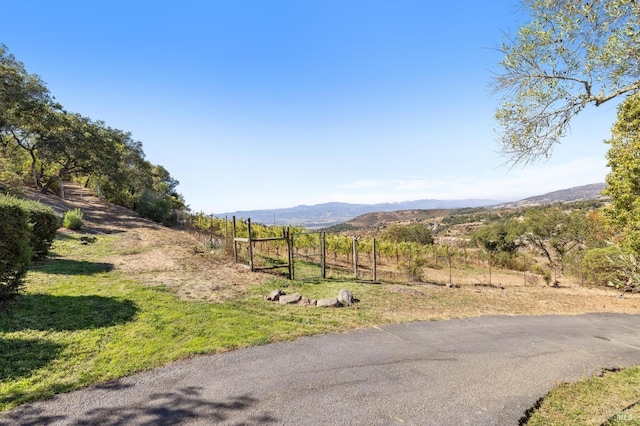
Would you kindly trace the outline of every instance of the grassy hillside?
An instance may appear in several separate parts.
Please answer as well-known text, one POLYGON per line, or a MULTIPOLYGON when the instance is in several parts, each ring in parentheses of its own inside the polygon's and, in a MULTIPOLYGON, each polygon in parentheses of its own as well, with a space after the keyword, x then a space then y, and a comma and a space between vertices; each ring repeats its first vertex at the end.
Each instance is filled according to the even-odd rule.
MULTIPOLYGON (((77 233, 61 229, 48 259, 35 264, 28 275, 26 292, 0 313, 0 410, 7 410, 17 405, 99 382, 103 382, 198 354, 217 352, 326 332, 337 332, 391 322, 430 320, 499 314, 574 314, 590 312, 640 313, 640 295, 618 298, 618 293, 601 289, 587 289, 571 283, 559 288, 524 283, 521 275, 506 271, 493 271, 504 283, 503 288, 469 285, 451 288, 422 284, 369 284, 344 281, 307 283, 283 280, 270 275, 251 273, 227 262, 218 251, 204 252, 197 236, 159 226, 126 210, 107 205, 85 193, 77 193, 71 201, 52 200, 60 211, 73 207, 83 208, 86 226, 77 233), (332 297, 346 286, 361 301, 350 308, 324 309, 293 305, 284 306, 265 301, 263 297, 275 288, 301 293, 310 298, 332 297), (91 235, 93 243, 83 244, 82 236, 91 235)), ((465 274, 483 274, 482 270, 467 268, 465 274)))

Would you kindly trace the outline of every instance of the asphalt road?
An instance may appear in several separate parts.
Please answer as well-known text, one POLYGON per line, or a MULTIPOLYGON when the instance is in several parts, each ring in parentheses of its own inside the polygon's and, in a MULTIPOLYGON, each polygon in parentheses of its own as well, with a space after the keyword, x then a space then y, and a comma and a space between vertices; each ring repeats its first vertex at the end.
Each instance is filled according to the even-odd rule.
POLYGON ((573 381, 608 369, 640 364, 640 316, 605 314, 574 316, 492 317, 389 325, 339 334, 324 335, 185 360, 150 371, 21 407, 0 415, 0 425, 208 425, 212 424, 363 425, 517 425, 524 413, 558 381, 573 381))

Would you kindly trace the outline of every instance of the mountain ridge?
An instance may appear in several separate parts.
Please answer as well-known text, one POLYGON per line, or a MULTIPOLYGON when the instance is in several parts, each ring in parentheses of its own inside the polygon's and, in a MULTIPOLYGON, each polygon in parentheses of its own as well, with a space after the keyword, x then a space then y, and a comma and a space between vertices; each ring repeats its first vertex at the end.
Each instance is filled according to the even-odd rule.
POLYGON ((298 225, 308 228, 314 228, 327 227, 343 223, 362 215, 370 213, 379 213, 409 210, 450 209, 470 207, 511 208, 574 201, 604 198, 600 192, 606 187, 606 183, 595 183, 556 191, 511 202, 504 202, 488 199, 470 199, 450 200, 428 199, 388 203, 366 204, 355 204, 339 202, 330 202, 313 205, 300 205, 288 208, 251 210, 212 214, 216 217, 226 217, 235 216, 239 218, 250 218, 255 222, 267 225, 298 225))
POLYGON ((226 217, 233 216, 245 218, 251 218, 252 221, 269 225, 298 225, 310 228, 317 227, 324 227, 342 223, 366 213, 395 211, 402 210, 420 210, 442 208, 481 207, 494 205, 500 201, 485 199, 440 200, 434 199, 424 199, 400 202, 369 204, 356 204, 337 202, 331 202, 313 205, 301 205, 288 208, 252 210, 212 214, 216 217, 226 217))
POLYGON ((503 203, 494 207, 499 208, 529 207, 539 205, 552 204, 558 202, 568 202, 588 200, 601 200, 606 198, 601 192, 607 187, 606 183, 595 183, 584 185, 550 192, 540 195, 529 197, 515 202, 503 203))

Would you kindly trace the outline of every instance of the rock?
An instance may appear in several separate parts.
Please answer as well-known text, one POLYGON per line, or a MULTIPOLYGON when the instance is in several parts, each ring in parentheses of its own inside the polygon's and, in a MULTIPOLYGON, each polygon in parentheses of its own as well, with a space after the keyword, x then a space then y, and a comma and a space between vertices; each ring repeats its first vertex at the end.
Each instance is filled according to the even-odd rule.
POLYGON ((80 239, 80 243, 84 245, 88 245, 88 244, 96 242, 97 238, 98 237, 92 236, 81 236, 80 239))
POLYGON ((347 289, 341 289, 338 296, 337 300, 343 305, 347 306, 351 306, 353 304, 354 300, 354 299, 353 295, 351 291, 347 289))
POLYGON ((310 306, 315 306, 317 305, 317 301, 316 299, 312 299, 310 302, 310 306))
POLYGON ((324 298, 326 299, 321 299, 317 300, 316 306, 321 307, 338 307, 342 306, 340 302, 339 302, 337 298, 324 298))
POLYGON ((301 305, 310 305, 311 303, 310 299, 308 297, 304 296, 303 296, 298 303, 301 305))
POLYGON ((281 295, 279 298, 279 303, 282 304, 292 304, 297 303, 301 300, 302 296, 300 293, 292 293, 294 294, 286 295, 281 295))
POLYGON ((267 300, 274 301, 278 301, 281 295, 282 296, 286 294, 279 289, 274 289, 266 298, 267 300))

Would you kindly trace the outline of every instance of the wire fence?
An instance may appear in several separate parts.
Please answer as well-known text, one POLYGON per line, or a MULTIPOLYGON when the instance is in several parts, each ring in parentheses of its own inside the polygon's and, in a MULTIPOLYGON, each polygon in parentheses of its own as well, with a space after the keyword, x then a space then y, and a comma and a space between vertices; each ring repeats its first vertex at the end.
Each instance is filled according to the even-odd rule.
MULTIPOLYGON (((230 220, 219 220, 216 225, 204 231, 193 224, 183 223, 183 229, 196 234, 206 250, 214 249, 223 251, 237 263, 245 266, 252 271, 265 271, 288 278, 300 280, 332 279, 337 280, 355 280, 367 282, 393 282, 424 281, 446 284, 492 283, 495 279, 495 265, 504 261, 496 258, 491 252, 461 244, 449 239, 442 244, 425 245, 413 243, 401 243, 322 232, 308 232, 297 228, 293 233, 290 227, 264 227, 260 225, 252 225, 250 220, 238 220, 234 217, 230 220)), ((521 285, 534 285, 539 282, 540 274, 530 273, 531 265, 514 265, 512 273, 522 272, 521 285)))

